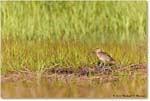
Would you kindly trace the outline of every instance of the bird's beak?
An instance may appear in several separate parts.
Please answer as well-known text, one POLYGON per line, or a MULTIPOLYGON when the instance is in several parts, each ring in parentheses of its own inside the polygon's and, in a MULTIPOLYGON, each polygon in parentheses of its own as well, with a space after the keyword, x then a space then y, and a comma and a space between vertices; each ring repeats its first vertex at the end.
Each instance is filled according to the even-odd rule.
POLYGON ((95 53, 94 49, 93 51, 92 49, 91 53, 95 53))
POLYGON ((88 54, 94 54, 96 52, 94 51, 89 51, 88 54))

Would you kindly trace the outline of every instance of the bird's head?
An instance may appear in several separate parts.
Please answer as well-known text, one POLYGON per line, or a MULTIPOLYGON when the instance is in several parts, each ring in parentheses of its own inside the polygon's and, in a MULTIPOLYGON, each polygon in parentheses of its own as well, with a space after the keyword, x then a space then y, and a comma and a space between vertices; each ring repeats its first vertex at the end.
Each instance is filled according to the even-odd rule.
POLYGON ((101 49, 97 48, 94 50, 94 53, 98 53, 101 52, 101 49))
POLYGON ((89 52, 89 54, 94 53, 95 54, 96 52, 96 54, 103 51, 100 50, 102 49, 97 48, 89 52))

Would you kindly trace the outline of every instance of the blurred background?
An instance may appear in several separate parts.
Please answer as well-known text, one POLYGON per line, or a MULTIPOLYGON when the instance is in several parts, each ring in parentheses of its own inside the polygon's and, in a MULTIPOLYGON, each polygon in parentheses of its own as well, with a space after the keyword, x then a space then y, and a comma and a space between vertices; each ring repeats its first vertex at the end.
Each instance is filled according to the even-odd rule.
POLYGON ((49 39, 52 41, 61 40, 61 41, 65 40, 84 41, 88 41, 97 42, 95 41, 104 42, 112 41, 123 42, 138 42, 146 40, 146 2, 89 2, 48 2, 2 2, 2 13, 1 11, 2 17, 2 31, 3 39, 19 38, 27 40, 32 40, 36 39, 38 40, 45 39, 49 39))

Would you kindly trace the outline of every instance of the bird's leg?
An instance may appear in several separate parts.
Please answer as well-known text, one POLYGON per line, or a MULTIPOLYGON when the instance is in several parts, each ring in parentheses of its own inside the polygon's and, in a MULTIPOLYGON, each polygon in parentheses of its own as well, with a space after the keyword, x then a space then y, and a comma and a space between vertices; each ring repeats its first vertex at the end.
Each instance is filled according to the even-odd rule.
POLYGON ((98 70, 103 70, 103 65, 104 65, 102 61, 98 61, 96 68, 98 70))
POLYGON ((99 65, 97 66, 101 65, 101 61, 98 61, 97 65, 99 65))
POLYGON ((104 63, 103 68, 105 71, 105 68, 106 64, 104 63))
POLYGON ((99 67, 100 66, 101 68, 101 63, 103 62, 99 61, 98 60, 97 66, 99 67))

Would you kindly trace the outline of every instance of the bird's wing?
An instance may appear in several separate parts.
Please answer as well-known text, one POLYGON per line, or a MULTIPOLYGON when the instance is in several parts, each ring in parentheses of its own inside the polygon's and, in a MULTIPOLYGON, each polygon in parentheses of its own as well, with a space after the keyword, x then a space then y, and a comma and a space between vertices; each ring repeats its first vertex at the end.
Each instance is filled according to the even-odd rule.
POLYGON ((104 52, 101 52, 106 56, 108 57, 106 58, 110 60, 108 61, 115 61, 108 53, 104 52))

